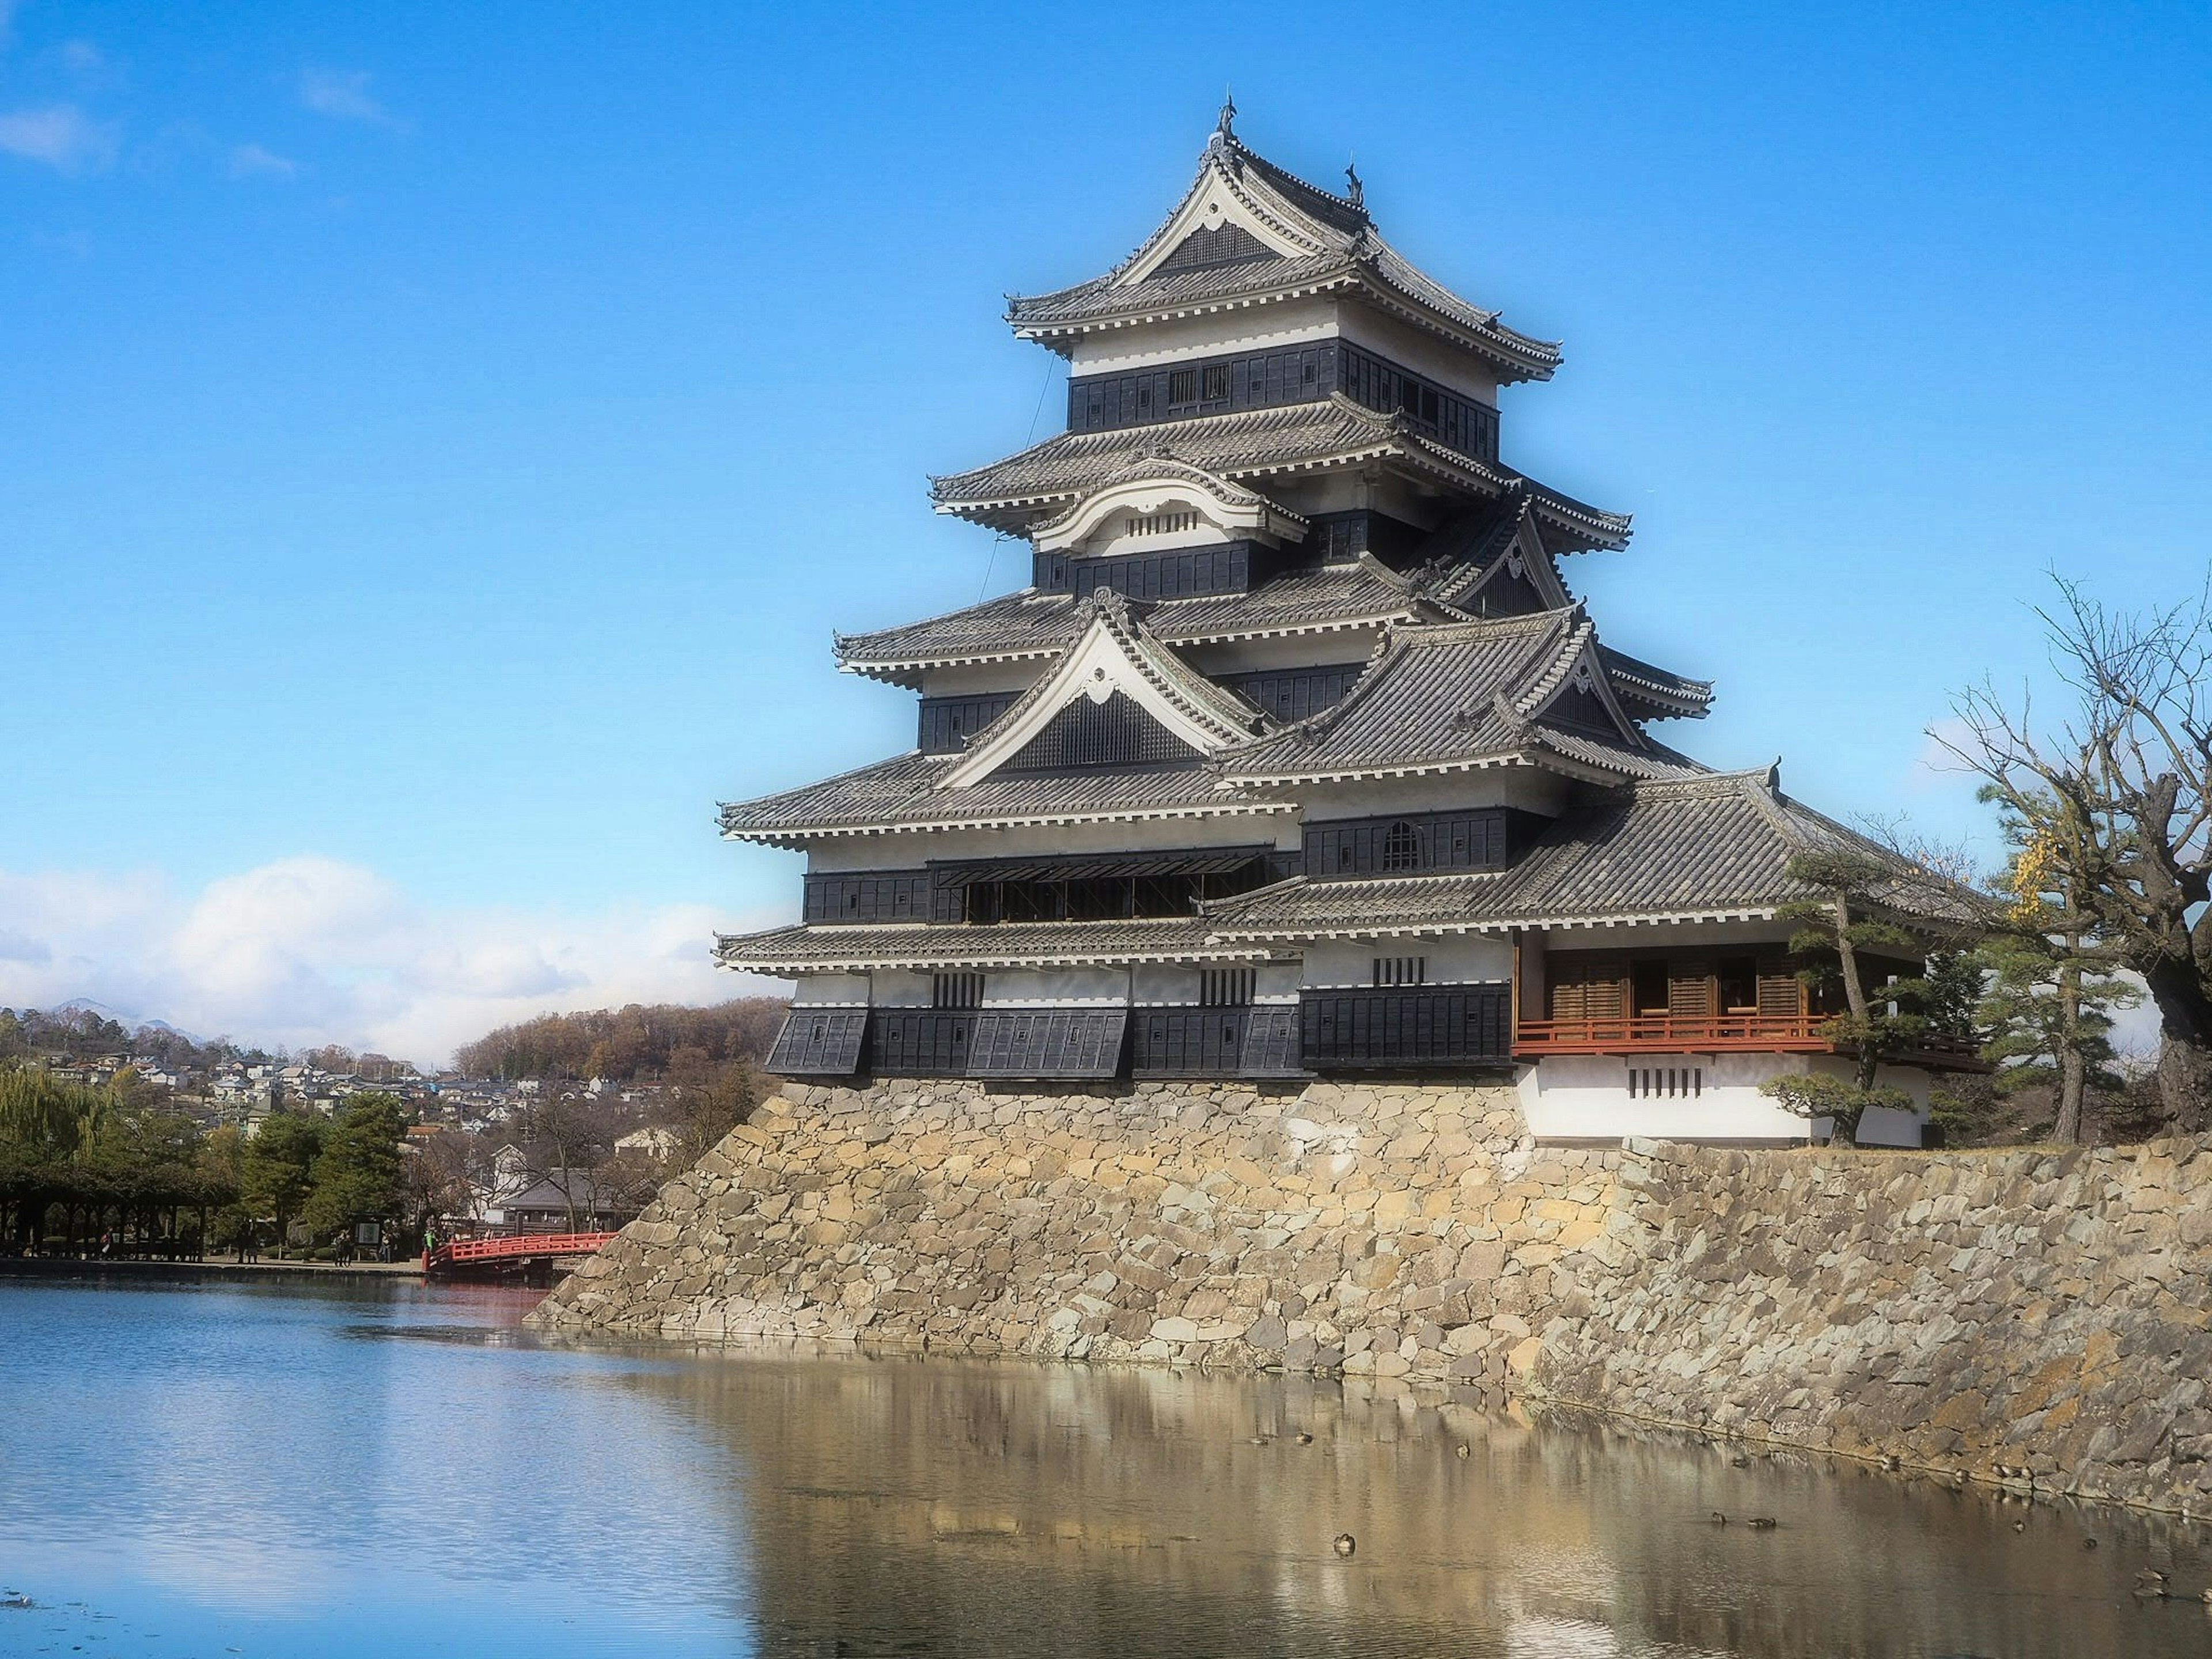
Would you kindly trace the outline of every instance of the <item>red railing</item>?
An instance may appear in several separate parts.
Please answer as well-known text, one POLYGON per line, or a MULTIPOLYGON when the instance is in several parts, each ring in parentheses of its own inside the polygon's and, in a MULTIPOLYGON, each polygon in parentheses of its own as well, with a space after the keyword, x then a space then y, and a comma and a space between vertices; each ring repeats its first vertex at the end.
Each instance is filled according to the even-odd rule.
POLYGON ((618 1236, 613 1231, 547 1234, 520 1234, 447 1242, 423 1256, 423 1270, 426 1274, 448 1270, 459 1264, 495 1264, 521 1261, 532 1259, 593 1254, 618 1236))
MULTIPOLYGON (((1622 1017, 1520 1021, 1516 1030, 1516 1056, 1540 1057, 1546 1054, 1598 1054, 1645 1053, 1788 1052, 1844 1052, 1849 1045, 1838 1045, 1826 1034, 1832 1016, 1808 1013, 1781 1014, 1747 1012, 1716 1015, 1643 1014, 1622 1017)), ((1903 1061, 1979 1068, 1977 1046, 1972 1040, 1929 1033, 1918 1040, 1911 1052, 1896 1056, 1903 1061)))

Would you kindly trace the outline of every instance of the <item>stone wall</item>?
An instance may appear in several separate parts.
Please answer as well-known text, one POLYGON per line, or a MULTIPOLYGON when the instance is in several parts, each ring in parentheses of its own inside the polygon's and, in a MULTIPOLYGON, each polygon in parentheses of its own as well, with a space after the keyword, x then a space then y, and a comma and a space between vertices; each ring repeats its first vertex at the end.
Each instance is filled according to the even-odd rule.
POLYGON ((971 1082, 897 1082, 861 1090, 787 1085, 546 1302, 540 1323, 690 1338, 810 1337, 961 1352, 1328 1370, 1473 1384, 1499 1381, 1511 1356, 1531 1361, 1537 1328, 1559 1306, 1562 1261, 1596 1242, 1612 1206, 1613 1152, 1536 1150, 1528 1140, 1510 1087, 1139 1085, 1131 1095, 999 1093, 971 1082))
POLYGON ((1639 1143, 1620 1169, 1604 1239, 1583 1257, 1580 1283, 1549 1322, 1523 1389, 1610 1411, 1881 1460, 1960 1478, 2114 1498, 2212 1516, 2212 1144, 2191 1139, 2113 1149, 1952 1153, 1744 1152, 1639 1143))
POLYGON ((708 1340, 817 1339, 879 1348, 1335 1372, 1487 1403, 1508 1395, 1991 1479, 2212 1512, 2212 1152, 2195 1143, 2069 1153, 1744 1152, 1634 1142, 1625 1152, 1534 1146, 1510 1090, 1424 1085, 1139 1085, 1129 1095, 1002 1093, 973 1083, 896 1082, 858 1090, 788 1085, 551 1296, 535 1316, 543 1327, 708 1340))

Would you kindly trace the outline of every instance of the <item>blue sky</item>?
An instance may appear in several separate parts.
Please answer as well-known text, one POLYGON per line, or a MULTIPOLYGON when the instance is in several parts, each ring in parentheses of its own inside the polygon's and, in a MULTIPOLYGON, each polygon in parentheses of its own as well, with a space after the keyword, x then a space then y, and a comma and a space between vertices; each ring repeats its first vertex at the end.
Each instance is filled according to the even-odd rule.
POLYGON ((371 1042, 428 1060, 483 1023, 536 1008, 729 991, 704 965, 708 932, 791 912, 798 860, 717 841, 713 805, 881 757, 911 740, 911 698, 832 672, 829 635, 949 609, 1019 580, 1019 550, 928 513, 925 478, 1014 450, 1059 418, 1058 362, 1006 333, 999 296, 1085 278, 1125 255, 1177 198, 1230 82, 1249 143, 1326 184, 1355 153, 1378 222, 1428 271, 1568 353, 1557 380, 1507 394, 1505 458, 1638 524, 1631 550, 1571 562, 1609 642, 1720 683, 1711 719, 1662 732, 1719 765, 1784 760, 1788 787, 1836 814, 1904 811, 1939 836, 1973 828, 1968 790, 1924 765, 1923 732, 1966 679, 2021 680, 2040 660, 2023 608, 2054 567, 2125 601, 2182 594, 2203 578, 2212 441, 2207 292, 2212 22, 2201 7, 1137 6, 1073 9, 0 3, 1 702, 15 738, 0 785, 0 1003, 90 996, 126 1012, 272 1041, 371 1042))

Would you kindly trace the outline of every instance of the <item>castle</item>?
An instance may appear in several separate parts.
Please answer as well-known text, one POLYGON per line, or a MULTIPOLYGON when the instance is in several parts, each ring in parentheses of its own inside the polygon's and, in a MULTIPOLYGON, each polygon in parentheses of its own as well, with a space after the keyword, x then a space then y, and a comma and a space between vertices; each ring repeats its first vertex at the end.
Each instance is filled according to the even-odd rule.
MULTIPOLYGON (((1607 647, 1568 580, 1573 555, 1627 544, 1628 519, 1564 495, 1500 460, 1500 391, 1553 375, 1561 354, 1425 276, 1381 237, 1353 173, 1346 194, 1324 192, 1260 157, 1237 137, 1226 107, 1181 204, 1123 264, 1086 283, 1010 303, 1011 325, 1069 362, 1067 429, 1009 459, 933 481, 936 508, 1031 544, 1031 583, 1018 592, 906 626, 837 640, 841 667, 920 694, 915 748, 856 772, 722 809, 725 835, 806 853, 802 921, 719 942, 722 963, 797 981, 769 1070, 817 1082, 905 1077, 1007 1082, 1374 1077, 1516 1081, 1528 1130, 1540 1139, 1786 1141, 1807 1131, 1757 1086, 1782 1071, 1849 1066, 1824 1032, 1835 1006, 1799 978, 1778 908, 1808 895, 1787 868, 1798 851, 1869 844, 1782 793, 1777 771, 1713 772, 1652 733, 1707 712, 1712 687, 1607 647)), ((1862 1140, 1918 1146, 1933 1075, 1967 1057, 1934 1041, 1882 1073, 1921 1106, 1869 1113, 1862 1140)))

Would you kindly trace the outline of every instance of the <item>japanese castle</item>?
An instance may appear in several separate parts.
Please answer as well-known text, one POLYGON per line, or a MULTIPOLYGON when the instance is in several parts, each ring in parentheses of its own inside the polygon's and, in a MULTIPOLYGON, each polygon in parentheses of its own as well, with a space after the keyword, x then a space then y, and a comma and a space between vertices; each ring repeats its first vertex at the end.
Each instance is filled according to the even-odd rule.
MULTIPOLYGON (((1795 851, 1859 839, 1783 793, 1777 771, 1712 772, 1653 733, 1707 712, 1711 685, 1612 649, 1571 585, 1573 555, 1627 544, 1628 519, 1562 495, 1501 460, 1500 389, 1551 378, 1561 354, 1425 276, 1382 238, 1352 173, 1346 194, 1322 191, 1260 157, 1235 136, 1227 106, 1182 203, 1123 264, 1091 282, 1009 304, 1012 329, 1068 361, 1067 429, 1011 458, 933 481, 936 509, 1030 544, 1029 586, 929 620, 836 641, 841 667, 919 694, 914 749, 823 782, 723 808, 725 835, 807 854, 801 923, 719 942, 723 964, 797 982, 769 1070, 813 1080, 955 1077, 994 1081, 1382 1078, 1461 1084, 1516 1079, 1529 1129, 1546 1139, 1801 1139, 1806 1128, 1756 1088, 1779 1071, 1845 1066, 1822 1034, 1832 1008, 1796 976, 1777 907, 1807 896, 1784 869, 1795 851)), ((1918 1145, 1935 1055, 1883 1073, 1923 1103, 1920 1114, 1869 1113, 1863 1139, 1918 1145)))

